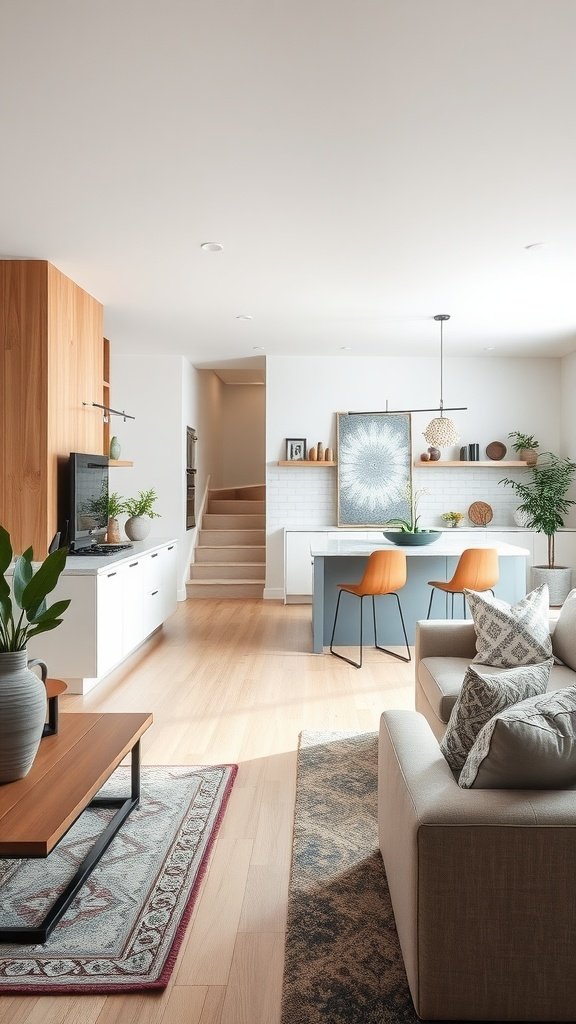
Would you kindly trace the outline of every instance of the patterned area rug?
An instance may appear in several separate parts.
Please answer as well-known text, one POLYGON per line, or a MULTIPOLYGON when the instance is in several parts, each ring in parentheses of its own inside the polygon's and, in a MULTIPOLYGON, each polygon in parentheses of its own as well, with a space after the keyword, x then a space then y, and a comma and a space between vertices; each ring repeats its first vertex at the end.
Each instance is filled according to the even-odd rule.
MULTIPOLYGON (((69 993, 128 992, 166 987, 237 770, 235 765, 222 766, 142 767, 141 805, 133 811, 44 946, 0 945, 0 993, 19 992, 42 994, 53 992, 69 993)), ((0 860, 0 923, 4 926, 39 923, 114 811, 88 808, 47 860, 0 860)), ((100 793, 124 795, 130 791, 130 767, 120 766, 100 793)))
POLYGON ((299 752, 292 869, 289 900, 282 1012, 282 1024, 418 1024, 408 988, 384 870, 378 844, 377 821, 377 734, 303 733, 299 752))

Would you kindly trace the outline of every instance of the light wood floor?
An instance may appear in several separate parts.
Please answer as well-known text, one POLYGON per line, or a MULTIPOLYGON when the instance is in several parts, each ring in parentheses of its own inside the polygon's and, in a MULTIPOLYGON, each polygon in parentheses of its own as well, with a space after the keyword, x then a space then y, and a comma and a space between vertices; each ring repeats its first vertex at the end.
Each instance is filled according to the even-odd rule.
POLYGON ((406 665, 372 649, 364 650, 364 667, 359 671, 328 655, 311 655, 310 607, 257 601, 190 600, 182 604, 163 628, 125 664, 89 695, 62 698, 62 711, 153 711, 155 723, 143 739, 143 763, 164 764, 238 762, 239 771, 196 907, 168 988, 161 994, 116 996, 0 997, 1 1024, 249 1024, 275 1024, 279 1021, 284 934, 291 849, 297 743, 300 730, 376 730, 384 707, 413 707, 413 664, 406 665))

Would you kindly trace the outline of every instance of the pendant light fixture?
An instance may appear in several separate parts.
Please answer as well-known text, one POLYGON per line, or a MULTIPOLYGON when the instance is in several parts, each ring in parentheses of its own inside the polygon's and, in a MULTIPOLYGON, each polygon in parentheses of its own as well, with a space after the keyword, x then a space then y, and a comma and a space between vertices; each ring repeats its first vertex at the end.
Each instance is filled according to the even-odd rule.
POLYGON ((459 433, 452 419, 444 416, 443 397, 443 323, 451 318, 449 314, 436 314, 433 319, 440 322, 440 389, 439 416, 432 419, 423 434, 429 445, 440 448, 456 444, 459 440, 459 433))

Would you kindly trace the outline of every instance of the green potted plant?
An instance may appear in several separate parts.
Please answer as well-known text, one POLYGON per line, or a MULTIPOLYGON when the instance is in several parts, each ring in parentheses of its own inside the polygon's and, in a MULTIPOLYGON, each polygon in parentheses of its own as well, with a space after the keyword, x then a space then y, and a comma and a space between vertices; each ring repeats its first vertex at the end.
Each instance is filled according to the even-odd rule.
POLYGON ((512 439, 512 448, 518 455, 520 460, 525 462, 531 466, 535 465, 537 458, 537 453, 539 446, 539 441, 534 438, 534 436, 521 433, 517 431, 512 431, 507 436, 512 439))
POLYGON ((555 565, 555 534, 564 524, 564 518, 576 501, 566 496, 576 473, 576 463, 568 458, 563 458, 551 452, 543 452, 538 457, 536 463, 532 468, 531 477, 527 482, 514 480, 508 477, 501 479, 499 483, 510 486, 521 500, 517 510, 525 516, 526 526, 547 536, 547 566, 533 566, 533 580, 536 586, 545 582, 549 585, 551 606, 562 604, 571 588, 571 568, 555 565))
POLYGON ((145 539, 149 534, 151 527, 151 519, 161 517, 154 509, 154 505, 157 499, 156 491, 152 488, 147 490, 140 490, 137 497, 125 499, 123 505, 123 509, 129 516, 124 527, 126 533, 130 540, 137 541, 145 539))
POLYGON ((454 528, 458 527, 460 523, 464 518, 464 514, 460 512, 450 511, 442 514, 441 517, 442 520, 448 523, 454 528))
POLYGON ((112 492, 108 494, 107 513, 108 522, 106 535, 108 543, 121 543, 120 530, 118 520, 118 516, 126 511, 125 504, 125 500, 116 492, 112 492))
POLYGON ((385 525, 399 528, 392 531, 384 531, 384 537, 401 546, 413 546, 429 544, 441 537, 441 532, 437 530, 422 529, 418 525, 419 519, 418 506, 423 495, 430 492, 425 488, 414 491, 411 485, 407 487, 407 496, 410 513, 410 520, 396 519, 390 519, 385 525))
POLYGON ((46 712, 46 693, 44 684, 47 674, 45 663, 37 661, 28 663, 27 642, 34 637, 57 627, 70 603, 68 599, 55 602, 47 607, 46 596, 54 590, 66 562, 67 548, 61 548, 49 554, 35 572, 33 566, 33 552, 31 547, 15 559, 12 575, 12 588, 6 578, 13 560, 13 553, 9 533, 0 526, 0 783, 9 782, 24 777, 30 770, 42 736, 46 712), (38 664, 42 672, 42 680, 29 668, 29 664, 38 664))

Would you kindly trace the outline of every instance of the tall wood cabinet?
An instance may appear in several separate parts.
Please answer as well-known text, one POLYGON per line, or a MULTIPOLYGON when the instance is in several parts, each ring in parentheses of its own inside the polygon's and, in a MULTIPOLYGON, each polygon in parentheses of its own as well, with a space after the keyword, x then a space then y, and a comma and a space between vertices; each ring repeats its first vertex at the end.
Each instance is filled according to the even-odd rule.
POLYGON ((101 452, 103 443, 102 412, 82 403, 103 402, 103 306, 48 262, 41 260, 0 260, 0 523, 10 531, 14 550, 18 552, 33 544, 35 558, 43 558, 58 526, 58 486, 59 464, 64 465, 71 451, 101 452))

